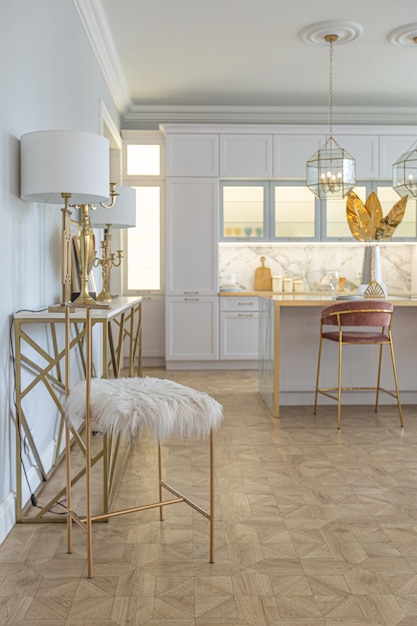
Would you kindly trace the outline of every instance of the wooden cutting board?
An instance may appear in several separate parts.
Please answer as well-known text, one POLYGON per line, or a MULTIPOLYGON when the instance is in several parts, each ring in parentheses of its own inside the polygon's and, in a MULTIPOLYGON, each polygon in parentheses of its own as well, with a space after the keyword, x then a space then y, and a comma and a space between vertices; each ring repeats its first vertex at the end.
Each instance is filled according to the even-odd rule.
POLYGON ((261 262, 261 266, 255 270, 255 282, 254 287, 255 291, 272 291, 272 277, 270 268, 264 267, 265 257, 263 256, 260 257, 261 262))

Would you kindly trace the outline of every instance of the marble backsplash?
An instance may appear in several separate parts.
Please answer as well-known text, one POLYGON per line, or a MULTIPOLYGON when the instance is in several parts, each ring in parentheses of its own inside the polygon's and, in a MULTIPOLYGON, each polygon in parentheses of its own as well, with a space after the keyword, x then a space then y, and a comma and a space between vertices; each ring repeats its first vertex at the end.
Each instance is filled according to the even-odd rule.
MULTIPOLYGON (((261 266, 260 257, 265 256, 265 266, 270 268, 273 274, 304 279, 304 290, 309 291, 316 291, 321 280, 330 270, 337 270, 340 276, 346 277, 346 289, 355 290, 360 283, 364 253, 364 245, 360 243, 337 243, 297 244, 293 243, 252 245, 248 244, 219 244, 219 271, 220 283, 223 276, 233 273, 242 289, 253 290, 255 270, 261 266)), ((388 293, 403 291, 417 291, 417 244, 399 243, 380 244, 382 275, 388 293)))

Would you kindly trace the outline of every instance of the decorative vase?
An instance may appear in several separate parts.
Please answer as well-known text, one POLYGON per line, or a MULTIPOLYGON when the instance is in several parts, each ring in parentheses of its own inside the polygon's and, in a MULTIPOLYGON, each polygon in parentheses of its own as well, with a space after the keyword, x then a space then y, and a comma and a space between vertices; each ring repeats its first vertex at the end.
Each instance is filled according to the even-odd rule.
POLYGON ((382 280, 382 274, 380 250, 379 245, 369 245, 365 247, 362 267, 361 284, 358 291, 360 295, 364 295, 370 285, 379 286, 384 294, 380 295, 386 295, 386 287, 382 280))

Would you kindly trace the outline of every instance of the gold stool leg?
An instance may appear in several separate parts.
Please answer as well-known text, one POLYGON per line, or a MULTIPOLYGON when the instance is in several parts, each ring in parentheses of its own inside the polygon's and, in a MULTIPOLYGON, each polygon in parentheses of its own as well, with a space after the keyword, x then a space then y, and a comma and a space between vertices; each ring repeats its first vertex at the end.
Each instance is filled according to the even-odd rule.
MULTIPOLYGON (((159 502, 162 502, 163 491, 162 486, 162 447, 160 443, 158 443, 158 471, 159 493, 159 502)), ((160 515, 160 521, 163 521, 163 507, 161 506, 159 507, 160 515)))
POLYGON ((380 382, 381 372, 382 358, 382 354, 383 344, 381 344, 379 350, 378 372, 377 378, 376 397, 375 408, 375 412, 376 414, 378 410, 379 400, 380 382))
POLYGON ((92 364, 91 308, 86 310, 86 415, 85 419, 86 425, 86 498, 86 519, 87 541, 87 550, 88 578, 92 578, 93 574, 92 545, 92 506, 91 501, 92 497, 91 490, 91 403, 91 386, 92 364))
MULTIPOLYGON (((70 429, 67 419, 65 423, 66 461, 66 488, 67 510, 67 553, 72 554, 72 519, 71 515, 72 507, 71 466, 71 450, 70 429)), ((70 386, 70 320, 69 307, 66 307, 65 312, 65 396, 68 398, 70 386)))
POLYGON ((340 430, 341 422, 341 404, 342 382, 342 343, 343 342, 339 341, 339 347, 338 370, 338 400, 337 423, 337 429, 340 430))
POLYGON ((322 328, 320 331, 320 339, 319 350, 317 368, 316 381, 315 396, 314 409, 313 414, 316 415, 317 409, 318 397, 319 379, 321 362, 322 348, 323 341, 322 336, 322 328))
POLYGON ((395 358, 394 353, 394 349, 392 340, 391 331, 389 332, 390 342, 390 348, 393 370, 395 386, 396 391, 397 403, 401 427, 404 427, 403 421, 403 417, 399 391, 397 374, 395 358))
POLYGON ((209 563, 214 563, 214 530, 215 516, 214 493, 214 431, 215 430, 211 429, 210 434, 210 559, 209 563))

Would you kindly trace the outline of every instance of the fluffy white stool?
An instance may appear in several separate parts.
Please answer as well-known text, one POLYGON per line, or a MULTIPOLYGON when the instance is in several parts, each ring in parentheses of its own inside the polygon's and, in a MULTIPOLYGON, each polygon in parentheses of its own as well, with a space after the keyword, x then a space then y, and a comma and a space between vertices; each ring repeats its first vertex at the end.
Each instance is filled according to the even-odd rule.
POLYGON ((92 379, 88 385, 84 380, 71 388, 66 400, 65 407, 68 426, 78 430, 86 420, 87 433, 98 431, 105 435, 139 436, 146 431, 150 432, 158 447, 159 495, 158 502, 93 516, 91 512, 91 489, 89 489, 91 457, 88 449, 86 456, 87 491, 87 516, 83 520, 71 510, 71 482, 69 461, 67 471, 68 526, 74 521, 87 530, 88 574, 92 578, 92 545, 91 522, 151 508, 159 507, 162 521, 162 506, 181 502, 185 502, 210 521, 210 563, 214 562, 214 433, 221 423, 223 416, 223 408, 219 403, 207 394, 169 380, 147 377, 140 378, 92 379), (172 437, 183 439, 203 438, 210 437, 210 511, 206 511, 184 495, 162 480, 162 464, 161 443, 172 437), (176 498, 168 500, 162 498, 163 488, 172 493, 176 498))

